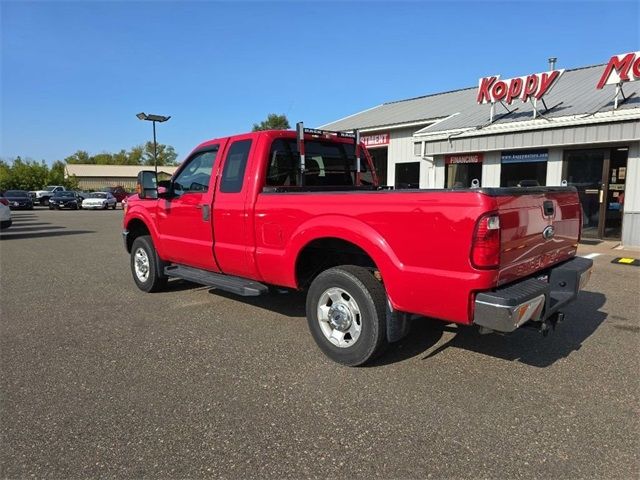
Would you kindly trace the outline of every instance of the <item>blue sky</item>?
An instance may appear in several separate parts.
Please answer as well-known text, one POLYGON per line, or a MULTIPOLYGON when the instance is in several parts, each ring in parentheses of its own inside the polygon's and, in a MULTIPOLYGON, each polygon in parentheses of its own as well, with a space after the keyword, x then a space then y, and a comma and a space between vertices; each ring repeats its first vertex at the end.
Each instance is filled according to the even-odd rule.
POLYGON ((639 2, 373 2, 180 2, 2 1, 1 6, 1 116, 0 157, 7 159, 17 155, 53 162, 81 149, 94 153, 117 150, 145 142, 151 137, 151 124, 135 119, 137 111, 171 115, 171 121, 158 127, 158 141, 174 145, 181 159, 197 144, 210 138, 247 131, 270 112, 285 113, 292 124, 303 119, 308 126, 316 126, 388 101, 476 85, 479 77, 498 73, 507 78, 546 70, 548 56, 557 56, 559 69, 605 63, 611 55, 639 49, 639 2))

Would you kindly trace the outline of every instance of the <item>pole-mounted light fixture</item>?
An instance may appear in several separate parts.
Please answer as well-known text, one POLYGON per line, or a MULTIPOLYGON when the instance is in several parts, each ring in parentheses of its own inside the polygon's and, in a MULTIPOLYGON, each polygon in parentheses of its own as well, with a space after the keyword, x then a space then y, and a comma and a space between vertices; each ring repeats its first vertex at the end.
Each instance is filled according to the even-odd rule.
POLYGON ((155 125, 157 121, 160 123, 165 122, 171 118, 170 116, 166 116, 151 114, 145 114, 143 111, 135 115, 140 120, 144 120, 153 122, 153 131, 154 153, 154 165, 157 178, 157 152, 156 129, 155 125))

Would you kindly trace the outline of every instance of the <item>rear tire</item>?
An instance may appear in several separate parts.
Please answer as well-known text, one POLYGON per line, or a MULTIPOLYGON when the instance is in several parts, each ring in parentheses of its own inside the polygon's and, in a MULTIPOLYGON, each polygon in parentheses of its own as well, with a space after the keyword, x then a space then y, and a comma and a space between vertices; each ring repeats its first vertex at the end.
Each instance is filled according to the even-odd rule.
POLYGON ((364 267, 345 265, 326 270, 316 277, 309 288, 306 304, 307 319, 312 336, 321 350, 332 360, 343 365, 352 366, 362 365, 378 356, 387 345, 386 328, 386 294, 384 286, 364 267))
POLYGON ((148 293, 162 290, 166 285, 168 280, 160 271, 161 263, 158 257, 151 238, 149 235, 137 237, 132 243, 130 262, 133 279, 140 290, 148 293))

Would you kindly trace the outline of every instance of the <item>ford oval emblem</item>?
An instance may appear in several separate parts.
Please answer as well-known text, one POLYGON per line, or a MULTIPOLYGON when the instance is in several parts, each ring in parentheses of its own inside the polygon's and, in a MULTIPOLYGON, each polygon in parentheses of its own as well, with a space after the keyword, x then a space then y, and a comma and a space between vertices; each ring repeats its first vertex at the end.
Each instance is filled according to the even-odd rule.
POLYGON ((543 230, 542 235, 545 240, 549 240, 553 238, 555 234, 555 228, 553 225, 549 225, 543 230))

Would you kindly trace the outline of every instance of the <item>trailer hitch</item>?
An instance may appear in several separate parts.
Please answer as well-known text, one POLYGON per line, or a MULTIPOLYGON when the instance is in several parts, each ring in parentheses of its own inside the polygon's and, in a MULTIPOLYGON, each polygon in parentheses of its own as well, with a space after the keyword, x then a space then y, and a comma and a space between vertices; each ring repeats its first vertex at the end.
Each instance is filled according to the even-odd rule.
POLYGON ((555 330, 557 324, 563 321, 565 317, 564 313, 560 312, 557 312, 546 319, 540 322, 528 322, 522 326, 525 328, 535 330, 541 333, 545 338, 549 333, 550 331, 555 330))

